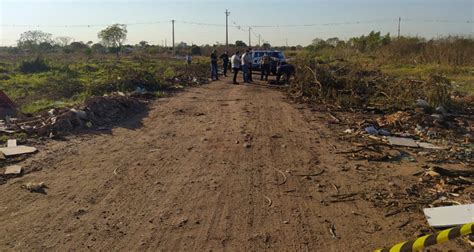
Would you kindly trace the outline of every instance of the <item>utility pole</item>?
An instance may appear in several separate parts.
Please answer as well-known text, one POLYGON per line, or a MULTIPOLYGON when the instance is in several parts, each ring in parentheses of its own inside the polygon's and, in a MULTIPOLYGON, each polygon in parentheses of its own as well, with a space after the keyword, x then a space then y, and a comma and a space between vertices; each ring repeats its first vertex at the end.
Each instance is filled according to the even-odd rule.
POLYGON ((261 46, 261 35, 259 33, 259 41, 258 45, 261 46))
POLYGON ((226 8, 226 13, 225 11, 226 17, 226 47, 228 47, 228 17, 230 14, 230 13, 226 8))
POLYGON ((398 28, 398 40, 400 37, 400 33, 401 21, 401 17, 399 17, 398 28))
POLYGON ((286 38, 286 47, 288 47, 288 38, 286 38))
POLYGON ((247 46, 251 47, 251 27, 249 27, 249 45, 247 46))
POLYGON ((172 46, 173 50, 175 46, 175 30, 174 28, 175 20, 172 20, 172 46))

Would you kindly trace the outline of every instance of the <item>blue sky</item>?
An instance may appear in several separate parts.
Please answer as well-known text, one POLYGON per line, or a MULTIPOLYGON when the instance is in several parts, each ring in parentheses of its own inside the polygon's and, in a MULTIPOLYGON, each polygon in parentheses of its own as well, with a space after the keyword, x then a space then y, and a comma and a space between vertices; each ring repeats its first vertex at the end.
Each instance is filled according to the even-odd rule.
MULTIPOLYGON (((273 45, 296 44, 307 45, 315 38, 339 37, 345 39, 367 33, 374 30, 397 35, 398 17, 402 17, 402 35, 420 36, 429 38, 450 35, 474 36, 474 23, 425 22, 421 20, 438 20, 465 21, 474 19, 474 0, 312 0, 275 0, 235 0, 231 1, 189 0, 163 0, 149 1, 141 0, 117 1, 79 0, 71 1, 49 0, 0 0, 0 45, 13 45, 23 31, 38 29, 51 33, 55 36, 69 36, 78 41, 98 41, 97 33, 106 26, 78 27, 63 27, 67 25, 104 25, 116 23, 136 23, 162 21, 167 22, 155 24, 128 25, 128 43, 135 44, 144 39, 153 44, 162 44, 166 39, 171 44, 171 19, 194 22, 218 24, 223 26, 205 26, 176 22, 176 42, 184 41, 188 43, 203 44, 225 43, 225 9, 231 12, 229 19, 231 25, 239 25, 246 30, 248 26, 281 25, 281 27, 254 27, 252 35, 252 43, 256 44, 258 34, 273 45), (358 21, 377 21, 368 23, 331 25, 319 25, 319 24, 352 22, 358 21), (298 27, 283 27, 289 24, 318 24, 314 26, 298 27), (35 25, 32 27, 18 27, 18 25, 35 25)), ((237 40, 248 41, 248 32, 230 26, 229 40, 233 42, 237 40)))

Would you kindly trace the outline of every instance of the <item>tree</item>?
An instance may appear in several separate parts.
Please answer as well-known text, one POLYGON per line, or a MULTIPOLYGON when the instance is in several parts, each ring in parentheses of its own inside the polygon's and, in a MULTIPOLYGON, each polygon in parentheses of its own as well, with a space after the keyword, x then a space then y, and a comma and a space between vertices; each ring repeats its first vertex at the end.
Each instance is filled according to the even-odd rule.
POLYGON ((238 47, 247 47, 247 44, 244 42, 240 40, 238 40, 235 42, 235 46, 238 47))
POLYGON ((147 41, 140 41, 139 44, 142 48, 144 48, 150 45, 148 43, 147 41))
POLYGON ((336 47, 339 43, 340 42, 339 38, 335 37, 331 38, 328 38, 326 41, 327 44, 333 47, 336 47))
POLYGON ((80 51, 84 50, 88 48, 88 46, 82 42, 72 42, 69 46, 69 48, 73 51, 80 51))
POLYGON ((113 49, 111 50, 116 51, 117 55, 117 57, 120 50, 120 49, 125 41, 127 36, 127 29, 126 25, 116 24, 111 26, 110 26, 103 30, 98 33, 98 37, 102 42, 102 44, 109 48, 109 50, 112 48, 116 48, 118 49, 113 49))
POLYGON ((188 46, 186 42, 181 42, 177 44, 176 47, 179 48, 186 48, 188 46))
POLYGON ((268 43, 264 43, 263 42, 262 47, 267 50, 271 48, 271 45, 268 43))
POLYGON ((193 45, 191 49, 191 54, 194 55, 202 55, 201 47, 197 46, 198 45, 193 45))
POLYGON ((104 53, 105 51, 105 49, 103 45, 98 43, 94 44, 91 47, 91 48, 93 52, 104 53))
POLYGON ((70 37, 63 36, 61 37, 56 37, 55 39, 55 43, 60 46, 65 47, 69 45, 73 39, 70 37))
POLYGON ((35 30, 33 31, 29 31, 25 32, 20 35, 20 39, 18 41, 18 47, 24 49, 33 49, 31 50, 38 49, 38 48, 40 44, 45 42, 47 43, 51 43, 52 41, 52 35, 49 33, 44 32, 39 30, 35 30))

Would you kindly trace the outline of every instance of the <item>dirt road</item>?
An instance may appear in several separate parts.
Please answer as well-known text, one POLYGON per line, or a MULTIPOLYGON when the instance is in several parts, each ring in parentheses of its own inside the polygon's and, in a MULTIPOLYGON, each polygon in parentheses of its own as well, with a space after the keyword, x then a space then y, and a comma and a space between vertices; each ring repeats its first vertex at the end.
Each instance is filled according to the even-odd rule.
MULTIPOLYGON (((0 250, 194 250, 217 250, 350 251, 370 250, 414 237, 417 230, 427 225, 420 211, 414 214, 400 213, 386 218, 387 209, 379 208, 359 195, 380 192, 398 193, 404 185, 417 178, 407 175, 415 171, 413 166, 385 163, 351 162, 343 156, 333 154, 334 150, 347 147, 327 124, 327 115, 292 103, 278 90, 258 85, 231 85, 225 80, 185 91, 173 97, 157 100, 150 105, 150 111, 114 128, 109 134, 75 137, 66 142, 52 143, 42 148, 32 165, 40 170, 0 185, 0 250), (21 184, 44 181, 47 185, 46 194, 31 193, 20 188, 21 184), (332 202, 334 195, 345 195, 355 193, 355 200, 332 202)), ((453 242, 442 248, 459 248, 460 243, 453 242)))

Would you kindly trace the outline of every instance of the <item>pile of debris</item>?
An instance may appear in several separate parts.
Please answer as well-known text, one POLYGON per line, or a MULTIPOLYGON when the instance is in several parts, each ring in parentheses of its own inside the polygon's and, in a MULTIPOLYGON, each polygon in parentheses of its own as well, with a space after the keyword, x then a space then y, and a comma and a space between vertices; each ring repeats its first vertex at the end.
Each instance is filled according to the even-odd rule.
POLYGON ((355 157, 361 159, 368 159, 372 161, 382 161, 403 158, 413 161, 416 159, 406 152, 402 151, 396 152, 392 151, 388 156, 383 146, 390 147, 387 149, 392 149, 396 147, 407 147, 419 156, 423 156, 427 161, 435 163, 458 163, 471 164, 474 160, 473 149, 474 151, 474 117, 468 115, 450 114, 443 107, 431 108, 424 100, 417 100, 418 108, 414 110, 400 111, 390 114, 378 116, 372 115, 360 121, 353 121, 347 122, 350 128, 344 131, 345 135, 351 135, 350 139, 365 143, 370 142, 369 146, 362 145, 358 147, 366 147, 354 152, 350 152, 355 157), (382 156, 378 155, 372 156, 367 156, 366 150, 370 152, 383 152, 382 156))
POLYGON ((30 117, 15 119, 11 119, 5 124, 5 128, 9 133, 24 132, 30 135, 34 134, 40 136, 45 136, 52 137, 70 132, 74 130, 93 128, 99 128, 105 125, 123 120, 138 113, 143 112, 146 108, 145 103, 139 99, 121 94, 116 94, 111 96, 93 97, 86 100, 82 105, 72 108, 60 108, 41 113, 34 117, 30 117))

